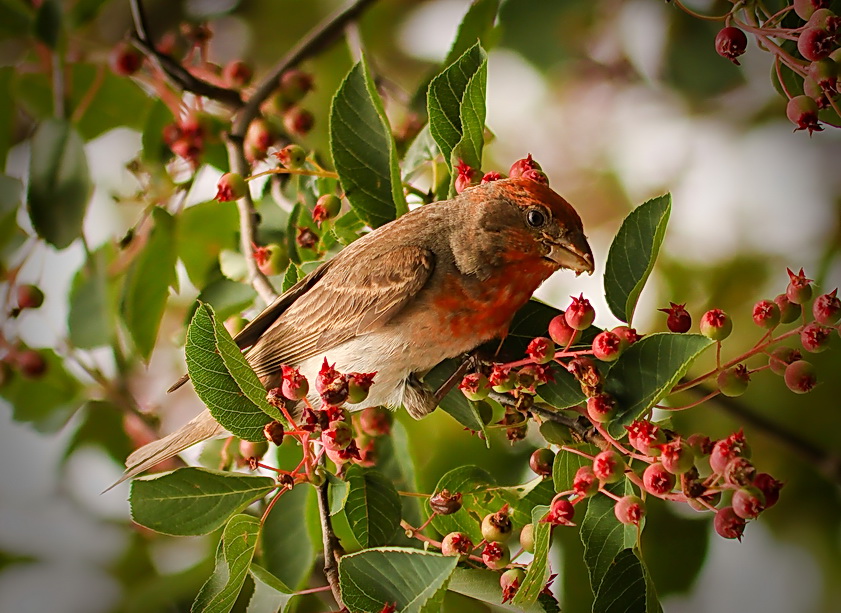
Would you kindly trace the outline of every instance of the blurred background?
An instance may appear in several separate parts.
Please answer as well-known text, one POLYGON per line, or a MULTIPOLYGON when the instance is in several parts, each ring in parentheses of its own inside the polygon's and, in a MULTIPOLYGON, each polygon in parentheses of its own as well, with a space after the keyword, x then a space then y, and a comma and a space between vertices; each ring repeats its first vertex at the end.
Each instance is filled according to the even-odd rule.
MULTIPOLYGON (((655 309, 684 302, 696 321, 711 306, 726 309, 736 326, 723 351, 731 357, 749 348, 763 333, 750 321, 753 302, 785 291, 788 268, 805 270, 821 294, 841 284, 841 131, 831 127, 813 135, 793 131, 785 116, 785 101, 771 84, 771 57, 751 43, 738 68, 716 54, 713 41, 721 24, 695 19, 662 0, 503 0, 489 50, 487 125, 492 133, 483 169, 506 172, 511 163, 530 152, 542 165, 553 188, 574 204, 582 216, 598 265, 590 279, 557 274, 538 291, 539 298, 564 309, 571 294, 584 293, 597 308, 597 325, 615 325, 604 302, 601 275, 610 243, 626 213, 647 199, 671 191, 674 204, 663 250, 637 311, 636 328, 642 333, 665 330, 665 316, 655 309)), ((86 391, 88 402, 24 410, 0 398, 0 610, 10 612, 184 611, 212 568, 213 537, 171 539, 130 525, 126 484, 100 495, 121 473, 119 461, 139 439, 108 399, 86 391)), ((767 613, 830 613, 841 610, 841 341, 833 334, 830 351, 814 356, 821 384, 809 395, 795 396, 770 372, 757 373, 747 393, 730 407, 711 403, 672 417, 677 431, 721 437, 743 427, 753 448, 753 463, 786 483, 779 504, 750 524, 742 542, 722 540, 712 532, 711 517, 671 505, 652 505, 642 547, 667 613, 758 610, 767 613)), ((35 347, 65 347, 71 285, 88 251, 117 242, 138 219, 147 189, 127 168, 142 146, 141 134, 152 106, 147 91, 109 74, 86 130, 86 150, 95 191, 84 224, 86 242, 61 251, 39 246, 27 258, 18 280, 38 284, 46 293, 44 307, 3 323, 4 335, 35 347)), ((376 74, 393 127, 404 125, 417 88, 439 69, 469 4, 467 0, 380 0, 365 13, 350 35, 301 67, 315 76, 315 89, 306 101, 317 122, 302 144, 326 152, 329 103, 360 45, 376 74)), ((330 1, 148 0, 145 4, 154 33, 177 32, 183 21, 210 25, 209 60, 221 65, 237 57, 252 65, 258 78, 305 32, 342 3, 330 1)), ((41 57, 15 16, 32 10, 24 0, 0 1, 0 143, 4 143, 6 179, 18 179, 2 196, 4 213, 16 207, 29 170, 29 135, 44 113, 38 76, 41 57)), ((440 411, 420 423, 398 416, 409 437, 420 491, 431 491, 446 470, 470 462, 484 467, 505 484, 521 483, 536 437, 511 446, 499 436, 488 449, 440 411)), ((182 269, 179 292, 170 301, 150 364, 134 368, 127 383, 140 409, 160 415, 160 432, 170 432, 201 409, 190 388, 167 397, 164 389, 183 372, 183 320, 199 292, 182 269)), ((127 0, 78 0, 60 3, 65 14, 84 14, 68 36, 68 53, 100 66, 132 26, 127 0)), ((566 613, 589 611, 592 600, 576 532, 557 530, 553 561, 556 591, 566 613)), ((185 207, 211 199, 221 169, 203 165, 186 198, 185 207)), ((686 1, 696 11, 716 16, 729 10, 729 1, 686 1)), ((113 368, 107 350, 93 349, 84 354, 106 372, 113 368)), ((446 610, 483 611, 488 607, 453 598, 446 610)), ((2 222, 29 228, 26 212, 20 209, 2 222)), ((11 244, 2 256, 9 267, 25 244, 11 244)))

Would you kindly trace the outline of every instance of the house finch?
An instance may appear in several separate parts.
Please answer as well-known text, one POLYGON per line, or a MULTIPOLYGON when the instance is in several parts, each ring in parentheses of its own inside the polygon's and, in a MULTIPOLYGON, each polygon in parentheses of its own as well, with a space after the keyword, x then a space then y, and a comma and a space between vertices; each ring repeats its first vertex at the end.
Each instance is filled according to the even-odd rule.
MULTIPOLYGON (((377 372, 368 397, 353 409, 382 405, 403 406, 416 420, 435 409, 438 398, 417 376, 445 359, 460 355, 493 338, 504 337, 514 313, 526 303, 538 286, 560 267, 592 274, 594 261, 578 215, 571 205, 546 185, 524 178, 495 181, 467 189, 451 200, 430 204, 416 209, 362 237, 281 295, 234 338, 267 390, 282 385, 281 365, 296 366, 312 383, 325 358, 340 372, 377 372)), ((138 450, 128 458, 125 480, 196 443, 225 431, 206 410, 179 430, 138 450)), ((318 395, 311 389, 311 401, 318 406, 318 395)), ((185 377, 170 389, 180 387, 185 377)))

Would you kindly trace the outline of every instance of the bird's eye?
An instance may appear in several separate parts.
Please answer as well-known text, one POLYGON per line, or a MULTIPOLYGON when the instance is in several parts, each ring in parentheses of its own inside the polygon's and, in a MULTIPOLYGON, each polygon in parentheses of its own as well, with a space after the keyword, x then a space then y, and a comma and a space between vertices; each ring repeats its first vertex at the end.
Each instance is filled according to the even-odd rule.
POLYGON ((530 209, 527 213, 527 221, 529 225, 536 228, 544 225, 546 221, 546 215, 541 211, 537 209, 530 209))

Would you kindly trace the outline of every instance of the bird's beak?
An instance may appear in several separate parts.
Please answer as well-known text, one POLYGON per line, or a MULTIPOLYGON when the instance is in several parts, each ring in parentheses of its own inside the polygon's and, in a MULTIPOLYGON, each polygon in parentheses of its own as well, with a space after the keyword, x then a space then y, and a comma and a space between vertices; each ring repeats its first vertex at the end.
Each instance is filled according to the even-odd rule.
POLYGON ((578 275, 582 273, 592 274, 594 270, 593 256, 590 247, 582 233, 562 239, 554 238, 544 235, 545 241, 550 250, 546 257, 556 263, 561 267, 572 270, 578 275))

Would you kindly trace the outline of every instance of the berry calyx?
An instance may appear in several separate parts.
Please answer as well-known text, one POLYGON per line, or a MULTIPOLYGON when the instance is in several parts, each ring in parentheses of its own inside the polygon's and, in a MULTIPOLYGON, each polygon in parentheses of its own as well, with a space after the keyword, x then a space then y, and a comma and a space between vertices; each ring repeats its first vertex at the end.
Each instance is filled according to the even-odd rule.
POLYGON ((290 400, 300 400, 306 397, 309 390, 309 384, 305 376, 301 374, 299 370, 295 368, 286 365, 282 365, 282 380, 281 391, 284 397, 290 400))
POLYGON ((791 302, 785 293, 775 297, 774 301, 778 306, 780 310, 780 322, 783 324, 791 323, 800 318, 802 311, 802 305, 791 302))
POLYGON ((513 530, 513 524, 507 511, 499 511, 499 512, 488 514, 483 518, 481 526, 481 532, 484 539, 489 542, 504 542, 508 540, 513 530))
POLYGON ((704 314, 700 322, 700 330, 703 335, 714 341, 721 341, 727 338, 732 331, 732 321, 728 315, 720 309, 711 309, 704 314))
POLYGON ((728 26, 718 32, 715 39, 715 48, 717 53, 724 58, 728 59, 736 65, 741 65, 736 58, 744 54, 747 46, 747 36, 743 31, 736 27, 728 26))
POLYGON ((774 329, 780 322, 780 308, 776 303, 770 300, 761 300, 754 305, 753 312, 753 320, 756 325, 769 330, 774 329))
POLYGON ((16 287, 16 295, 17 305, 19 309, 37 309, 43 304, 44 298, 44 294, 42 290, 35 285, 29 284, 23 284, 16 287))
POLYGON ((555 344, 551 339, 543 337, 537 337, 530 342, 526 350, 527 355, 538 364, 545 364, 550 362, 554 359, 555 353, 555 344))
POLYGON ((746 486, 751 484, 756 474, 756 470, 753 464, 747 459, 743 457, 736 457, 731 460, 725 468, 723 475, 725 482, 731 485, 740 486, 746 486))
POLYGON ((841 317, 841 300, 837 296, 838 289, 837 288, 830 293, 824 294, 817 297, 814 302, 812 308, 813 315, 816 321, 820 324, 831 326, 838 322, 841 317))
POLYGON ((289 257, 288 250, 285 244, 272 243, 263 247, 255 248, 254 256, 259 268, 264 275, 271 276, 279 274, 285 270, 289 264, 289 257))
POLYGON ((320 227, 321 223, 326 220, 334 218, 339 214, 341 207, 341 201, 335 194, 323 194, 318 199, 312 213, 313 221, 320 227))
POLYGON ((722 475, 730 461, 739 456, 747 457, 750 452, 741 430, 732 434, 726 438, 718 441, 714 445, 710 457, 710 466, 713 471, 722 475))
POLYGON ((511 557, 509 548, 504 544, 497 542, 489 542, 484 546, 482 553, 482 560, 489 569, 494 570, 499 570, 506 567, 510 562, 511 557))
POLYGON ((676 438, 669 442, 658 446, 661 452, 660 461, 665 469, 672 474, 679 475, 685 473, 693 467, 694 463, 694 455, 690 446, 680 438, 676 438))
POLYGON ((475 401, 482 400, 487 397, 490 392, 490 384, 488 379, 483 373, 471 373, 464 376, 459 386, 459 388, 468 400, 475 401))
POLYGON ((284 167, 291 169, 298 169, 302 167, 306 159, 306 152, 300 145, 294 144, 290 144, 275 152, 274 155, 284 167))
POLYGON ((598 423, 605 423, 611 420, 616 413, 617 405, 613 397, 606 393, 602 392, 588 398, 586 402, 586 406, 588 415, 592 420, 598 423))
POLYGON ((584 330, 592 324, 595 318, 595 311, 589 301, 581 294, 578 298, 571 296, 572 302, 564 314, 567 324, 572 328, 576 330, 584 330))
POLYGON ((578 337, 580 332, 568 324, 564 313, 563 312, 551 320, 548 327, 548 331, 549 335, 558 347, 565 348, 571 345, 578 337))
POLYGON ((734 397, 742 395, 746 390, 750 381, 750 377, 747 369, 742 363, 737 366, 721 371, 717 378, 717 382, 720 392, 724 395, 730 397, 734 397))
POLYGON ((614 506, 614 513, 617 519, 622 523, 628 525, 634 525, 639 526, 640 522, 645 514, 645 506, 642 500, 638 496, 629 495, 621 498, 614 506))
POLYGON ((475 186, 478 182, 476 178, 477 171, 464 162, 460 160, 458 165, 456 167, 457 174, 454 183, 456 193, 460 193, 469 187, 475 186))
POLYGON ((817 384, 817 376, 814 366, 810 363, 804 360, 797 360, 787 366, 784 375, 784 379, 787 387, 793 392, 799 394, 805 394, 812 390, 817 384))
POLYGON ((542 448, 534 451, 530 457, 529 461, 529 465, 532 471, 537 475, 545 477, 551 475, 555 459, 555 453, 550 449, 546 448, 542 448))
POLYGON ((509 177, 514 178, 523 176, 523 173, 528 170, 542 170, 540 165, 535 161, 533 160, 531 152, 529 153, 526 158, 520 159, 514 162, 509 171, 509 177))
POLYGON ((784 346, 779 346, 773 350, 769 358, 769 366, 771 371, 776 374, 782 376, 785 374, 786 367, 793 362, 801 359, 801 354, 799 350, 784 346))
POLYGON ((650 493, 657 496, 661 496, 673 490, 676 484, 676 479, 675 475, 665 469, 662 463, 656 462, 647 467, 643 474, 643 483, 646 490, 650 493))
POLYGON ((800 335, 801 343, 804 349, 812 353, 819 353, 825 351, 829 346, 829 339, 832 328, 820 324, 816 322, 811 322, 804 327, 800 335))
POLYGON ((143 55, 133 46, 126 42, 119 42, 111 51, 109 55, 109 66, 114 73, 119 76, 130 76, 136 73, 141 67, 143 63, 143 55))
POLYGON ((619 337, 622 345, 622 352, 629 346, 635 343, 642 338, 642 337, 635 329, 625 325, 614 327, 611 331, 619 337))
POLYGON ((500 583, 503 593, 503 597, 502 602, 503 604, 512 599, 516 594, 519 588, 526 575, 525 571, 521 568, 513 568, 505 571, 500 577, 500 583))
POLYGON ((728 506, 721 509, 716 513, 714 520, 714 527, 716 532, 724 538, 731 539, 741 539, 746 524, 745 520, 737 515, 732 507, 728 506))
POLYGON ((766 509, 774 505, 779 499, 779 493, 784 484, 777 480, 767 473, 761 473, 755 476, 753 483, 754 487, 758 488, 764 495, 766 509))
POLYGON ((837 63, 832 59, 828 57, 811 63, 807 69, 808 77, 814 80, 820 89, 822 93, 825 92, 831 95, 835 93, 838 79, 839 68, 837 63))
POLYGON ((277 446, 282 444, 285 434, 284 426, 281 422, 273 421, 266 424, 263 429, 263 433, 267 441, 272 443, 277 446))
POLYGON ((599 333, 594 339, 592 345, 593 354, 597 359, 608 362, 614 361, 618 359, 623 349, 622 344, 622 339, 612 331, 606 330, 599 333))
POLYGON ((659 446, 666 442, 665 434, 660 427, 647 420, 636 420, 624 428, 628 431, 628 440, 631 446, 644 455, 649 456, 659 456, 661 452, 659 446))
POLYGON ((801 267, 799 273, 795 273, 790 269, 786 269, 790 280, 786 290, 786 296, 790 302, 801 305, 807 302, 812 296, 812 292, 811 279, 806 278, 804 271, 801 267))
POLYGON ((512 371, 510 367, 499 364, 494 364, 491 372, 488 378, 490 384, 493 390, 499 393, 505 393, 514 389, 517 383, 517 376, 512 371))
POLYGON ((805 95, 794 96, 787 104, 786 111, 786 116, 796 127, 794 131, 804 130, 808 130, 810 135, 816 131, 822 131, 823 127, 818 122, 818 106, 815 100, 805 95))
POLYGON ((545 185, 549 185, 549 181, 548 177, 542 170, 536 169, 527 169, 522 173, 522 178, 527 179, 541 183, 545 185))
POLYGON ((827 30, 823 28, 813 27, 808 27, 801 32, 797 40, 797 47, 799 52, 806 60, 813 61, 821 60, 828 57, 835 48, 834 36, 827 30))
POLYGON ((805 21, 809 20, 817 10, 828 7, 829 3, 829 0, 794 0, 793 5, 794 11, 799 17, 805 21))
POLYGON ((670 301, 670 307, 666 308, 658 309, 658 311, 668 314, 667 322, 667 326, 670 331, 676 333, 686 333, 691 327, 692 320, 689 313, 685 308, 685 304, 677 304, 670 301))
POLYGON ((482 184, 483 184, 503 179, 503 175, 496 171, 491 171, 484 174, 480 182, 482 184))
POLYGON ((451 532, 446 535, 442 541, 441 548, 442 554, 446 556, 458 557, 463 560, 467 558, 473 550, 474 546, 469 536, 460 532, 451 532))
POLYGON ((625 463, 622 457, 615 451, 611 450, 607 450, 601 452, 594 457, 592 468, 595 475, 602 483, 613 483, 617 482, 623 478, 625 469, 625 463))
POLYGON ((351 404, 357 404, 367 399, 371 387, 376 373, 358 373, 354 372, 347 375, 348 395, 347 402, 351 404))
POLYGON ((328 428, 322 431, 320 439, 325 448, 329 450, 337 451, 346 449, 354 439, 353 430, 350 424, 344 421, 333 421, 328 428))
POLYGON ((580 497, 589 497, 598 492, 599 486, 599 480, 595 475, 591 466, 580 466, 573 479, 572 487, 576 495, 580 497))
POLYGON ((761 491, 755 487, 747 487, 736 490, 733 495, 731 502, 734 513, 742 519, 755 519, 765 508, 765 497, 761 491))
POLYGON ((224 173, 217 184, 217 192, 215 199, 221 202, 233 201, 244 197, 248 190, 247 184, 243 177, 237 173, 224 173))
POLYGON ((458 492, 451 493, 448 489, 443 489, 431 496, 429 500, 430 507, 439 515, 447 515, 455 513, 462 508, 462 494, 458 492))

